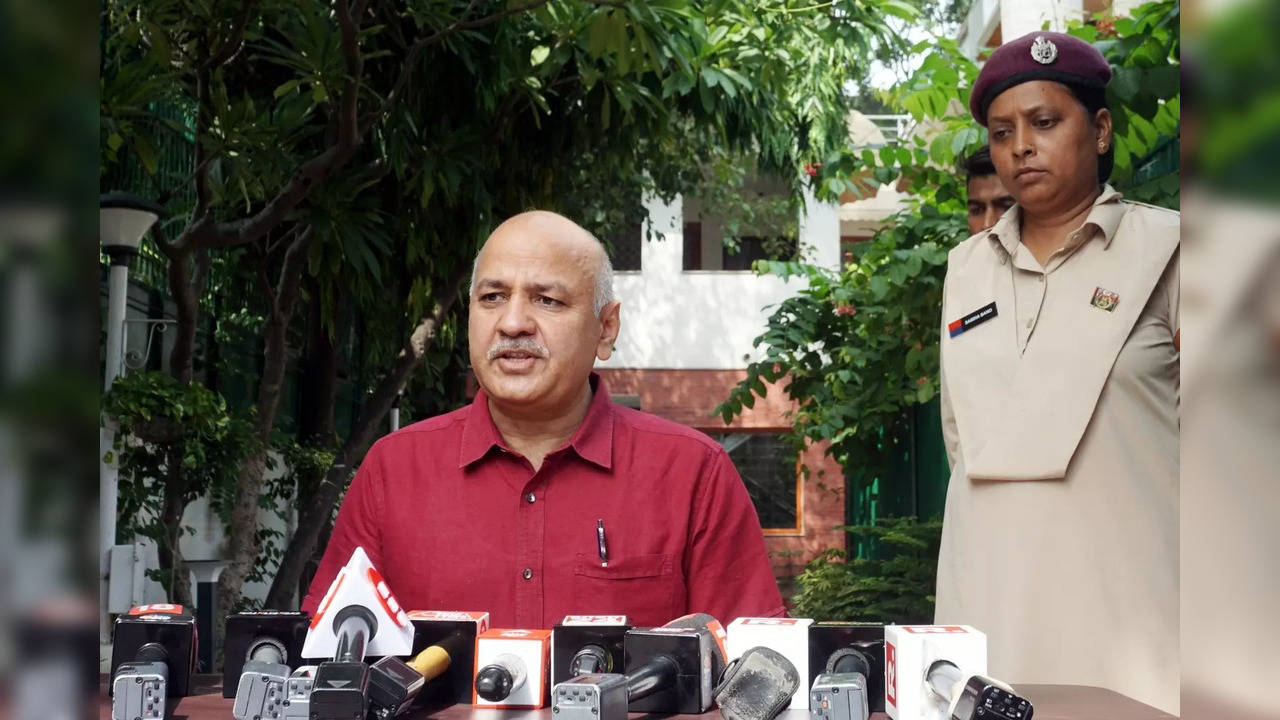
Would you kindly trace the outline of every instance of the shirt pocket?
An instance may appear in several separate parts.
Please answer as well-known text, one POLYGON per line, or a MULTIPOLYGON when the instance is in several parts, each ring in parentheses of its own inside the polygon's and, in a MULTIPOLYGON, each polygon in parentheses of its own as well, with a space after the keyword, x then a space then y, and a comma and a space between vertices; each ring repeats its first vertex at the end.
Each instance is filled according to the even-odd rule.
POLYGON ((575 596, 574 600, 575 612, 582 614, 625 614, 633 625, 661 625, 676 616, 672 605, 676 578, 673 555, 657 554, 610 558, 607 567, 602 567, 597 555, 579 552, 574 573, 575 596))

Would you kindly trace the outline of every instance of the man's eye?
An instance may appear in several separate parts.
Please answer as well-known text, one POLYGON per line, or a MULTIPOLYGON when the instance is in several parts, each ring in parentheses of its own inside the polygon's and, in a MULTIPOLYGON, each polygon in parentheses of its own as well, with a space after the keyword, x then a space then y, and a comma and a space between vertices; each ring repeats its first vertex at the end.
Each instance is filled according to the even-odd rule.
POLYGON ((495 302, 499 301, 502 297, 500 293, 492 292, 494 293, 487 293, 483 294, 478 298, 483 302, 495 302))
POLYGON ((1036 127, 1044 129, 1049 128, 1056 124, 1056 120, 1053 118, 1041 118, 1035 121, 1036 127))
POLYGON ((1002 140, 1007 137, 1009 131, 1004 128, 990 132, 993 139, 998 139, 1002 140))
POLYGON ((978 215, 982 213, 983 209, 981 206, 974 205, 970 205, 968 208, 968 213, 971 215, 978 215))
POLYGON ((544 296, 538 296, 540 297, 536 300, 540 303, 549 306, 559 306, 564 304, 556 299, 544 296))

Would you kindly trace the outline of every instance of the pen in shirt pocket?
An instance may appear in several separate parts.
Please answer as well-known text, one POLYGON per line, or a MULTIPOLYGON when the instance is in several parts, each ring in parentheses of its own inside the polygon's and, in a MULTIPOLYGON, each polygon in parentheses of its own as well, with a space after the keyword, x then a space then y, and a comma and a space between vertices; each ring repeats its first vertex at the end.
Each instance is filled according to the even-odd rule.
POLYGON ((605 529, 601 518, 597 520, 596 536, 598 549, 598 553, 601 563, 602 568, 608 567, 608 553, 605 529))

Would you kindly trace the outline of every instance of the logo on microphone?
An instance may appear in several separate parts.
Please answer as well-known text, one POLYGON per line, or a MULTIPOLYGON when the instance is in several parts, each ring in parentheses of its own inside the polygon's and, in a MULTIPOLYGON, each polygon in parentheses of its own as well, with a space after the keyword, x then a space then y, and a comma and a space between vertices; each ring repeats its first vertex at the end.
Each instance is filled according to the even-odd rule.
POLYGON ((793 626, 798 623, 798 619, 788 618, 749 618, 742 621, 742 625, 777 626, 793 626))
POLYGON ((157 603, 138 606, 131 609, 128 614, 134 616, 159 614, 178 615, 183 614, 183 606, 166 603, 157 603))
POLYGON ((400 628, 408 627, 408 618, 400 606, 381 575, 371 565, 367 571, 368 578, 375 588, 378 600, 387 614, 400 628))
POLYGON ((968 630, 960 626, 903 626, 902 629, 908 633, 917 634, 967 634, 968 630))
POLYGON ((499 634, 503 637, 519 638, 528 637, 533 634, 528 630, 520 629, 514 630, 504 630, 499 634))
POLYGON ((885 677, 886 701, 891 705, 897 707, 896 700, 896 650, 893 644, 886 642, 885 649, 886 654, 885 659, 886 664, 885 677))

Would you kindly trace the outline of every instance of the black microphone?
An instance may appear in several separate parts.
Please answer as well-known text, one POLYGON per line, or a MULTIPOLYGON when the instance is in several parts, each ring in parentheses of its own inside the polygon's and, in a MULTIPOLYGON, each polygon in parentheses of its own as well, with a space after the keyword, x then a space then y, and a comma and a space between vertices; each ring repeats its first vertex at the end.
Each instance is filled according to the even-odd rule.
POLYGON ((137 606, 116 620, 111 669, 112 718, 124 720, 160 720, 165 716, 166 698, 187 695, 190 675, 195 662, 196 644, 195 619, 180 606, 169 604, 137 606))
POLYGON ((631 628, 625 616, 569 615, 553 628, 552 643, 551 681, 555 685, 576 676, 619 673, 624 665, 623 643, 626 632, 631 628))
POLYGON ((289 666, 284 662, 288 653, 280 642, 270 637, 259 637, 251 644, 241 667, 232 712, 235 720, 255 720, 278 717, 285 699, 285 685, 291 673, 289 666))
POLYGON ((628 682, 629 708, 631 712, 646 712, 696 714, 709 709, 713 699, 712 686, 724 673, 726 662, 723 628, 716 619, 704 612, 678 618, 661 627, 627 631, 624 647, 625 665, 628 682))
POLYGON ((406 711, 418 698, 426 684, 444 674, 465 645, 463 633, 457 632, 439 642, 424 649, 408 662, 392 656, 387 656, 370 666, 370 678, 368 687, 369 717, 375 720, 388 720, 406 711))
POLYGON ((528 672, 525 662, 516 655, 504 653, 499 655, 489 664, 483 667, 476 673, 475 688, 478 696, 491 702, 503 702, 515 691, 521 688, 527 680, 528 672))
MULTIPOLYGON (((243 688, 244 692, 251 693, 256 683, 259 689, 285 681, 280 678, 281 668, 255 665, 251 671, 246 664, 252 661, 274 663, 283 666, 283 677, 287 678, 291 672, 288 668, 302 665, 301 650, 310 619, 307 613, 298 611, 275 611, 268 610, 236 613, 228 616, 225 627, 224 658, 222 691, 224 697, 238 697, 242 691, 243 676, 247 671, 255 673, 252 681, 243 688), (275 648, 274 653, 263 646, 275 648)), ((268 712, 261 717, 271 717, 268 712)))
POLYGON ((793 696, 800 684, 800 676, 794 665, 785 656, 770 648, 757 646, 749 649, 740 657, 728 665, 713 695, 725 720, 772 720, 790 705, 793 696))
POLYGON ((334 614, 333 627, 336 638, 336 647, 333 659, 320 664, 315 674, 310 699, 311 720, 350 720, 354 718, 364 718, 368 710, 367 696, 369 679, 369 666, 364 662, 366 649, 370 640, 377 632, 378 623, 373 613, 361 605, 348 605, 334 614))

